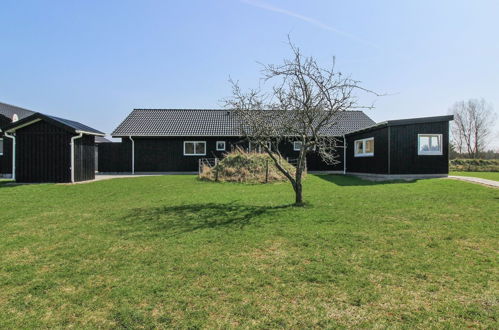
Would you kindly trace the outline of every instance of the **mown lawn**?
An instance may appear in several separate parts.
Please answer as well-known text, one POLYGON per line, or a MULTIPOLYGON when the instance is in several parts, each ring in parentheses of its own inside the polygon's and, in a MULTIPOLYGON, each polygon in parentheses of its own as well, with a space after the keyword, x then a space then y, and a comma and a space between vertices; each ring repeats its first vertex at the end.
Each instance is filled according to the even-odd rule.
POLYGON ((499 172, 450 172, 449 175, 476 177, 491 180, 499 181, 499 172))
POLYGON ((75 185, 0 185, 0 328, 64 327, 86 328, 145 327, 257 327, 264 328, 287 327, 398 327, 497 328, 499 301, 498 271, 499 223, 499 190, 449 179, 422 180, 410 183, 372 183, 349 177, 311 175, 306 179, 305 197, 309 204, 303 208, 289 207, 293 197, 289 184, 249 185, 200 182, 193 176, 173 176, 120 179, 75 185))

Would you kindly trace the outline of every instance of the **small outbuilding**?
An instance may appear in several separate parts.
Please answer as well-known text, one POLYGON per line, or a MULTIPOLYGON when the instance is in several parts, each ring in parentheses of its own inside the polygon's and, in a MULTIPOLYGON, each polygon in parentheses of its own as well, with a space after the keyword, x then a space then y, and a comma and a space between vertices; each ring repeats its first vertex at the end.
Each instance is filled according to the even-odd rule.
POLYGON ((4 136, 12 140, 12 176, 17 182, 26 183, 50 182, 65 183, 93 180, 95 176, 95 136, 105 136, 104 133, 77 122, 39 113, 35 113, 3 128, 4 136))

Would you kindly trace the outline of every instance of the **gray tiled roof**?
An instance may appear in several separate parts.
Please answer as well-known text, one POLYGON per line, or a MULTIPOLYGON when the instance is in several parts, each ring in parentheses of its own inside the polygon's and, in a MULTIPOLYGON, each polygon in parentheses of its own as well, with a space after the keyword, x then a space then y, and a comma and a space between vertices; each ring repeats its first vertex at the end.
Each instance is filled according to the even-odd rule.
MULTIPOLYGON (((129 115, 114 131, 111 135, 116 137, 129 136, 241 136, 240 125, 236 116, 229 110, 201 109, 135 109, 129 115)), ((347 111, 338 113, 337 124, 327 129, 326 134, 333 136, 339 136, 357 130, 374 125, 374 121, 361 111, 347 111)))
POLYGON ((11 120, 13 119, 14 115, 17 115, 18 119, 22 119, 31 115, 35 113, 35 112, 19 107, 4 103, 0 102, 0 115, 2 115, 10 119, 11 120))

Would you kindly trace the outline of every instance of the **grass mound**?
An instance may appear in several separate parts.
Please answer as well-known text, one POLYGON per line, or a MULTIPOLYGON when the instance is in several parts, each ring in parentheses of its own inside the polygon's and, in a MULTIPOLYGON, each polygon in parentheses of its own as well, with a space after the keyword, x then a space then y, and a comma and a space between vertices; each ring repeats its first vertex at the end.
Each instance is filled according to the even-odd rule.
MULTIPOLYGON (((286 181, 287 179, 277 168, 268 154, 253 152, 246 152, 240 148, 227 154, 215 167, 204 166, 200 174, 200 178, 204 180, 214 181, 229 182, 262 183, 286 181)), ((282 165, 290 172, 294 174, 295 167, 283 159, 282 165)))
POLYGON ((449 167, 450 171, 462 171, 483 172, 499 172, 499 160, 495 159, 455 159, 449 161, 449 167))

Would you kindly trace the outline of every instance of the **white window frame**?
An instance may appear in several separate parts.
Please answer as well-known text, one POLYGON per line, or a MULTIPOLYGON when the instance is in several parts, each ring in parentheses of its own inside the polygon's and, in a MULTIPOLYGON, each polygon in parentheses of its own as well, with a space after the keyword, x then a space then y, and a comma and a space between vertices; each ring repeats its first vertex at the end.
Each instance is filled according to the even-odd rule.
MULTIPOLYGON (((205 156, 206 154, 206 141, 184 141, 183 144, 183 155, 186 156, 205 156), (188 143, 192 143, 197 144, 195 143, 200 143, 204 144, 204 153, 199 153, 187 154, 186 151, 186 144, 188 143)), ((194 152, 196 148, 195 149, 195 144, 194 147, 194 152)))
POLYGON ((293 144, 293 151, 300 151, 301 149, 302 141, 294 141, 293 144), (296 145, 298 142, 300 145, 297 149, 296 145))
POLYGON ((226 141, 216 141, 216 151, 226 151, 226 141), (223 143, 223 148, 219 148, 218 145, 219 143, 223 143))
POLYGON ((2 151, 0 152, 0 156, 3 156, 4 147, 5 147, 4 143, 4 139, 2 138, 0 138, 0 142, 2 145, 2 151))
POLYGON ((373 149, 374 147, 374 137, 370 137, 368 138, 356 140, 354 142, 354 156, 357 157, 373 157, 374 155, 374 151, 369 153, 365 152, 366 148, 366 142, 369 141, 373 141, 373 149), (357 150, 357 142, 362 142, 363 147, 363 151, 362 153, 358 153, 357 150))
POLYGON ((417 149, 418 155, 425 156, 438 156, 443 155, 443 136, 442 134, 432 133, 428 133, 424 134, 418 134, 417 149), (421 137, 429 137, 430 149, 431 147, 431 137, 435 137, 436 136, 438 137, 440 150, 438 151, 421 151, 420 146, 420 141, 421 137))

